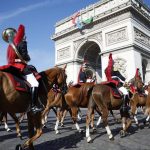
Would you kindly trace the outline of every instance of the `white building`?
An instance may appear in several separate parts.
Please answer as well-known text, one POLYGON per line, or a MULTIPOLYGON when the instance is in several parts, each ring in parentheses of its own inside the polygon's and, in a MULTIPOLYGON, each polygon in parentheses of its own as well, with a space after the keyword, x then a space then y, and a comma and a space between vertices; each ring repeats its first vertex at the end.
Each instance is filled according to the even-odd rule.
POLYGON ((78 14, 76 13, 56 23, 55 32, 52 38, 55 42, 55 52, 56 50, 55 63, 56 65, 61 66, 67 63, 67 68, 68 82, 72 80, 76 83, 81 64, 82 64, 85 58, 89 65, 89 69, 88 73, 96 74, 97 81, 105 80, 104 68, 105 69, 108 63, 108 56, 111 51, 115 63, 122 73, 126 76, 127 80, 133 78, 135 74, 136 68, 139 68, 143 78, 146 84, 150 79, 150 9, 144 4, 138 0, 102 0, 94 4, 86 7, 85 9, 79 10, 78 14))

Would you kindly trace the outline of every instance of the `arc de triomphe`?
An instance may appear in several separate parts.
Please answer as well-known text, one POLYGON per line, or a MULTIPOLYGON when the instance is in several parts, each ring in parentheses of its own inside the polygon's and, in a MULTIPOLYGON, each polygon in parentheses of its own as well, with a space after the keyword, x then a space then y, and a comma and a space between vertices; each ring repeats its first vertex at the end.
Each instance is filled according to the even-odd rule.
POLYGON ((55 32, 52 38, 55 42, 55 65, 62 66, 67 63, 67 73, 68 77, 67 80, 68 82, 72 80, 76 83, 80 67, 84 60, 88 61, 89 67, 88 73, 96 75, 98 82, 105 79, 104 69, 107 67, 109 53, 111 52, 116 65, 125 76, 126 76, 127 80, 131 79, 135 74, 136 68, 139 68, 143 78, 143 80, 146 84, 150 79, 150 9, 144 4, 138 0, 103 0, 91 5, 68 17, 56 23, 55 28, 55 32))

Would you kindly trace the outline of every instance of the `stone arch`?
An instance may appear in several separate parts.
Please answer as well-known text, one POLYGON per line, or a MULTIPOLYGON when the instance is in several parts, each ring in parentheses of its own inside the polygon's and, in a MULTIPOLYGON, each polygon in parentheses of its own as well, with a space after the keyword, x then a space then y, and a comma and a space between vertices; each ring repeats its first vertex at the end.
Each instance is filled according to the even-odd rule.
POLYGON ((148 63, 149 62, 145 59, 142 59, 142 70, 143 78, 143 82, 145 82, 146 72, 147 67, 148 63))
POLYGON ((80 61, 78 61, 80 65, 85 61, 88 63, 88 68, 87 73, 89 73, 93 75, 93 76, 96 75, 98 79, 99 77, 101 80, 102 76, 102 63, 100 54, 101 52, 101 48, 100 44, 97 40, 93 39, 90 39, 83 41, 78 47, 76 51, 75 58, 73 59, 78 60, 80 61))

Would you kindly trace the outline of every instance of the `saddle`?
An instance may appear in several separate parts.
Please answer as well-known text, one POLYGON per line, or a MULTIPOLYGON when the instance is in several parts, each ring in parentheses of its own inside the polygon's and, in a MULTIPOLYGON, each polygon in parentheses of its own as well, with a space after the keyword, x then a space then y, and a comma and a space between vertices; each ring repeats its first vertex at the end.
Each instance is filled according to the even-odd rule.
POLYGON ((115 82, 111 81, 106 81, 104 82, 99 83, 105 85, 106 85, 110 87, 111 92, 114 98, 121 99, 122 98, 122 94, 118 89, 115 82))
POLYGON ((4 65, 6 66, 2 66, 0 67, 0 71, 4 72, 6 75, 11 81, 13 85, 16 90, 26 92, 30 92, 30 85, 27 81, 23 79, 23 76, 22 76, 20 71, 16 68, 10 65, 4 65))
POLYGON ((78 88, 80 88, 82 84, 85 84, 83 83, 77 83, 70 86, 78 88))
POLYGON ((16 90, 26 92, 30 92, 30 85, 27 81, 20 78, 12 74, 8 73, 5 72, 5 73, 7 76, 11 81, 13 85, 16 90))

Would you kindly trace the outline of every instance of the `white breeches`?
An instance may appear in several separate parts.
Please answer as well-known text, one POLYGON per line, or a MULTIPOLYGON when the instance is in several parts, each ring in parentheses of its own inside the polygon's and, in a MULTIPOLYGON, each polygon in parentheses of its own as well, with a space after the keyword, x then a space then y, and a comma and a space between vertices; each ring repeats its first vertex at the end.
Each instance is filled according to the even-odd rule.
POLYGON ((39 86, 39 82, 38 82, 33 74, 34 73, 32 73, 27 75, 26 74, 25 79, 30 83, 31 87, 38 87, 39 86))
POLYGON ((124 87, 120 87, 119 89, 123 94, 124 95, 128 95, 128 92, 126 88, 124 87))

